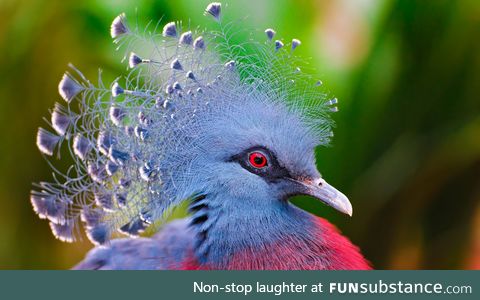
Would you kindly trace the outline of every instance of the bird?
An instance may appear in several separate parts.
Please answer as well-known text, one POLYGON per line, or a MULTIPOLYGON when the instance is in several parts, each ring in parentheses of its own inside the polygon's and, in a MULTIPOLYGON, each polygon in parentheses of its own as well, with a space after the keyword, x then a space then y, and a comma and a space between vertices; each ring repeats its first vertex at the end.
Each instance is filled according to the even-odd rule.
POLYGON ((246 41, 237 43, 238 21, 225 21, 221 3, 213 2, 203 12, 212 22, 213 30, 191 30, 180 22, 168 22, 160 29, 142 30, 130 23, 125 13, 120 14, 112 21, 110 33, 128 65, 128 72, 106 85, 99 70, 98 84, 92 84, 72 63, 59 84, 59 92, 65 103, 56 103, 51 111, 50 130, 39 127, 36 138, 37 147, 52 167, 54 180, 35 183, 30 198, 34 210, 40 218, 48 220, 54 236, 63 242, 73 242, 86 237, 95 245, 73 269, 114 270, 130 269, 173 270, 363 270, 373 268, 359 249, 330 222, 292 205, 289 199, 299 195, 310 196, 346 215, 352 215, 352 205, 344 194, 326 182, 316 168, 315 148, 329 144, 334 126, 330 113, 337 111, 337 99, 329 97, 321 81, 302 69, 307 64, 295 54, 302 41, 278 39, 273 28, 262 31, 251 30, 246 41), (173 210, 184 202, 188 208, 188 217, 165 222, 173 210), (72 163, 65 171, 54 165, 60 160, 72 163), (264 38, 255 40, 257 32, 264 38))

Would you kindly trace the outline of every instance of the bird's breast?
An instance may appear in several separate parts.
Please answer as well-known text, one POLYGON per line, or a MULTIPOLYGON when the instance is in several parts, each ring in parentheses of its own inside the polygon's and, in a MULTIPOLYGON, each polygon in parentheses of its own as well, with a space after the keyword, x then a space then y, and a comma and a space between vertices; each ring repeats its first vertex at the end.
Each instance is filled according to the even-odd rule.
POLYGON ((186 260, 183 265, 183 269, 193 270, 208 269, 253 270, 363 270, 372 269, 369 263, 362 255, 358 247, 354 245, 331 224, 324 219, 315 217, 313 225, 307 234, 289 234, 276 241, 248 247, 239 250, 226 257, 220 262, 207 261, 200 263, 198 259, 193 255, 186 260))

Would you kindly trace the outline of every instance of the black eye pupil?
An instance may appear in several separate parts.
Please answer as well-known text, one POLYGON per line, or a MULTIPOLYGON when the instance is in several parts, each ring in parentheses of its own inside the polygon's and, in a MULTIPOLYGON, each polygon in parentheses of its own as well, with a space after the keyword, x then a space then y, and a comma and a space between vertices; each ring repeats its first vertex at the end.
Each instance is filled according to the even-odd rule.
POLYGON ((264 162, 264 158, 259 156, 257 156, 254 158, 254 162, 258 165, 262 165, 264 162))

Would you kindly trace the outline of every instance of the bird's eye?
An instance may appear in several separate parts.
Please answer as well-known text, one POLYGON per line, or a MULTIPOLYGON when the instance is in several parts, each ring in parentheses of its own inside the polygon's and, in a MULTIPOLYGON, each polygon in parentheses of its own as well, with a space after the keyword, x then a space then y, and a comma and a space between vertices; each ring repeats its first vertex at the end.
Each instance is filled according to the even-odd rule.
POLYGON ((267 166, 268 165, 268 161, 266 155, 260 152, 253 152, 249 154, 249 161, 252 166, 256 168, 263 168, 267 166))

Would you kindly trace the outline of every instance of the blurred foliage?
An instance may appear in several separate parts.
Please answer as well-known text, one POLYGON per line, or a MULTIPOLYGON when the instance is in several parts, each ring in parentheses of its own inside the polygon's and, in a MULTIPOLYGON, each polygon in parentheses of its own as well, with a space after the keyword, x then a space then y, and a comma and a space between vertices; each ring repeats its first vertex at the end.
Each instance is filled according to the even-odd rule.
MULTIPOLYGON (((318 166, 325 178, 348 195, 354 206, 354 218, 347 218, 310 199, 295 199, 296 204, 332 221, 360 247, 377 269, 449 269, 480 268, 480 1, 386 1, 318 1, 295 0, 241 1, 230 0, 224 14, 231 20, 248 16, 247 23, 258 30, 273 26, 284 39, 298 38, 303 41, 299 54, 311 60, 329 91, 340 99, 340 112, 336 114, 337 127, 332 147, 318 149, 318 166)), ((208 1, 181 0, 171 1, 147 0, 130 1, 94 0, 81 1, 39 0, 0 0, 0 129, 2 133, 0 163, 0 268, 45 269, 68 268, 80 260, 91 245, 87 242, 66 245, 54 239, 46 222, 37 218, 30 208, 29 197, 32 182, 50 177, 49 168, 35 147, 36 129, 55 101, 62 101, 56 94, 58 82, 68 62, 74 63, 93 81, 97 75, 97 67, 101 65, 108 80, 124 69, 109 37, 109 23, 119 13, 124 11, 140 20, 175 19, 202 25, 207 22, 201 13, 208 1)))

